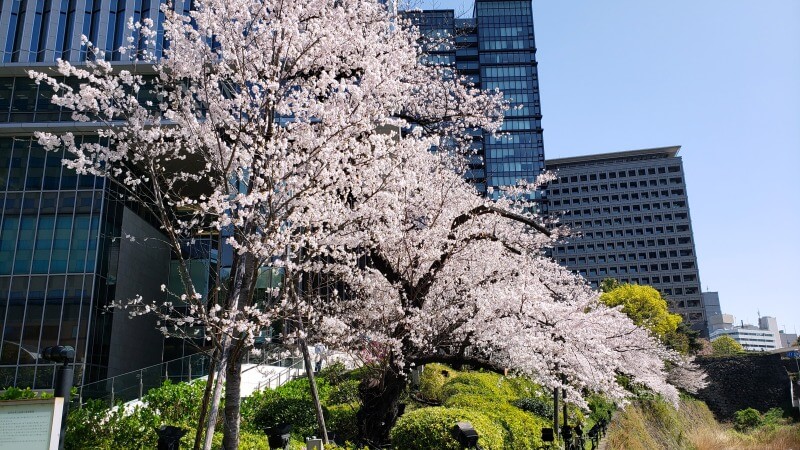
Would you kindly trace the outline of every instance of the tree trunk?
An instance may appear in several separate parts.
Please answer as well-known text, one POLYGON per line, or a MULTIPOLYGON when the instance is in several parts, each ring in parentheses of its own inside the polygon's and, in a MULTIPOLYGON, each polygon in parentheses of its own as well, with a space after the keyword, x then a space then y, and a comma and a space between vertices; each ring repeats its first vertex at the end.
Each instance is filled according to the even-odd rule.
POLYGON ((323 440, 323 444, 327 445, 329 443, 327 431, 322 408, 316 383, 313 363, 305 339, 300 339, 299 342, 304 358, 304 363, 309 382, 312 399, 315 407, 315 411, 317 419, 319 431, 323 440))
POLYGON ((407 383, 407 379, 395 364, 391 364, 379 378, 369 378, 362 380, 359 386, 359 392, 362 402, 362 406, 357 415, 360 442, 371 448, 376 448, 389 441, 389 432, 397 419, 399 399, 407 383))
POLYGON ((229 338, 225 337, 221 343, 220 360, 217 364, 216 373, 216 377, 213 394, 210 403, 208 417, 206 425, 206 432, 203 450, 211 450, 213 437, 217 419, 219 412, 219 406, 222 395, 222 390, 225 383, 225 377, 228 357, 230 352, 229 338))
POLYGON ((236 346, 232 351, 227 364, 224 416, 225 414, 225 427, 222 445, 223 450, 238 450, 240 429, 241 375, 242 356, 239 350, 240 346, 236 346))

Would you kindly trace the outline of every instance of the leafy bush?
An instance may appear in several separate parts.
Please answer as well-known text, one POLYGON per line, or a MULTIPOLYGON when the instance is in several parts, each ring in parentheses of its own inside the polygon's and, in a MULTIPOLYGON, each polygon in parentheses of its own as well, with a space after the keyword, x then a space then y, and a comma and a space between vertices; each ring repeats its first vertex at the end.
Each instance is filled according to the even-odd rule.
POLYGON ((515 391, 507 379, 496 374, 492 373, 470 372, 464 372, 446 382, 441 390, 441 395, 442 401, 445 401, 451 396, 458 394, 472 394, 506 400, 515 398, 515 391))
MULTIPOLYGON (((317 424, 314 406, 311 397, 307 378, 300 378, 289 382, 274 390, 267 390, 253 393, 253 395, 243 400, 241 409, 243 430, 254 433, 262 433, 265 428, 275 426, 282 423, 289 423, 293 425, 293 434, 297 436, 308 436, 317 434, 317 424)), ((316 381, 320 399, 323 404, 327 402, 331 392, 331 386, 321 377, 316 381)))
POLYGON ((390 437, 393 448, 405 450, 427 450, 431 449, 448 450, 460 450, 461 446, 454 438, 451 431, 458 421, 469 421, 480 437, 479 442, 480 447, 485 450, 500 450, 505 448, 502 428, 482 413, 458 408, 431 407, 420 409, 407 413, 401 417, 391 431, 390 437))
POLYGON ((748 408, 746 409, 735 412, 734 421, 734 427, 739 431, 746 431, 760 426, 764 423, 764 419, 759 411, 753 408, 748 408))
POLYGON ((541 438, 541 429, 548 425, 544 418, 536 417, 508 403, 479 395, 469 394, 458 394, 448 398, 445 406, 453 408, 462 408, 480 412, 496 423, 501 425, 504 430, 503 436, 505 448, 514 449, 522 449, 537 448, 542 445, 541 438))
POLYGON ((42 399, 53 398, 51 393, 34 391, 29 387, 22 389, 15 387, 7 387, 0 395, 0 401, 5 400, 42 399))
POLYGON ((595 423, 603 421, 607 422, 611 420, 612 415, 616 408, 613 402, 598 394, 591 394, 587 400, 588 405, 591 412, 589 416, 591 420, 595 423))
MULTIPOLYGON (((148 408, 158 415, 162 424, 176 426, 191 429, 197 426, 199 419, 199 411, 206 384, 205 380, 196 380, 190 383, 173 383, 168 380, 159 388, 150 390, 142 399, 148 408)), ((224 398, 220 407, 224 409, 224 398)))
POLYGON ((342 362, 338 361, 324 367, 317 375, 317 379, 324 379, 328 384, 335 385, 349 379, 349 373, 345 366, 342 362))
POLYGON ((352 404, 341 404, 328 406, 327 411, 326 426, 329 432, 334 431, 339 439, 352 442, 356 441, 358 434, 358 429, 356 415, 359 408, 358 404, 354 403, 352 404))
POLYGON ((67 434, 65 444, 65 448, 69 450, 81 450, 89 448, 100 449, 126 449, 155 448, 157 441, 156 429, 161 425, 158 415, 148 408, 138 406, 127 414, 121 405, 110 410, 102 400, 89 400, 86 405, 79 409, 70 410, 67 420, 67 434))
POLYGON ((458 372, 442 364, 433 363, 425 365, 420 377, 420 395, 426 400, 440 402, 443 400, 442 395, 442 388, 449 379, 458 372))
POLYGON ((554 408, 553 401, 550 397, 549 399, 542 396, 538 396, 534 397, 522 397, 513 402, 514 406, 542 418, 554 417, 554 408))
POLYGON ((348 404, 359 401, 359 380, 344 380, 332 386, 327 402, 329 405, 348 404))

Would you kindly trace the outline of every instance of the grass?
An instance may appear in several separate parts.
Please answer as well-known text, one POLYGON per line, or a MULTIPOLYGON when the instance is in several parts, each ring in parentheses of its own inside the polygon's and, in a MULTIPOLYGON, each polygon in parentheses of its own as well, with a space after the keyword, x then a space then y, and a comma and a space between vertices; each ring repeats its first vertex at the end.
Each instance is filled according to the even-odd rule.
POLYGON ((678 409, 661 400, 639 400, 618 412, 609 427, 605 443, 608 450, 782 450, 800 450, 800 424, 784 422, 763 426, 746 433, 738 432, 731 425, 718 423, 704 403, 690 398, 682 398, 678 409))

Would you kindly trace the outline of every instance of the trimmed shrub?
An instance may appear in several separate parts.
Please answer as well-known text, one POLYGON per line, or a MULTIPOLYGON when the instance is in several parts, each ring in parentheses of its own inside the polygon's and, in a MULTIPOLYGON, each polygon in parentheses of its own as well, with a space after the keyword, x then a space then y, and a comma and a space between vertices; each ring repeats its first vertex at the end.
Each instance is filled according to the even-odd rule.
POLYGON ((438 402, 442 402, 442 386, 458 373, 456 371, 444 365, 435 363, 424 365, 424 368, 420 376, 420 394, 425 400, 438 402))
POLYGON ((358 404, 354 403, 352 404, 343 404, 328 406, 327 411, 326 426, 329 432, 334 431, 339 439, 352 442, 356 441, 358 434, 358 430, 356 414, 359 408, 358 404))
POLYGON ((505 449, 502 428, 482 413, 458 408, 432 407, 420 409, 407 413, 400 418, 390 434, 392 448, 406 450, 458 450, 462 448, 452 435, 452 428, 460 421, 469 421, 480 437, 479 444, 484 450, 500 450, 505 449))
MULTIPOLYGON (((292 433, 297 436, 307 436, 316 435, 317 424, 314 406, 311 397, 307 378, 300 378, 289 382, 274 390, 267 390, 255 393, 242 401, 242 430, 253 433, 262 433, 265 428, 275 426, 282 423, 290 423, 294 426, 292 433)), ((321 403, 327 403, 331 390, 331 386, 321 378, 316 380, 321 403)))
POLYGON ((359 401, 359 380, 343 380, 332 386, 328 399, 328 405, 347 404, 359 401))
POLYGON ((441 397, 442 401, 446 401, 449 397, 458 394, 472 394, 506 400, 512 399, 516 398, 514 389, 505 377, 492 373, 470 372, 462 373, 446 382, 441 390, 441 397))
POLYGON ((539 417, 546 418, 553 417, 554 413, 554 407, 552 398, 548 398, 538 396, 534 397, 526 397, 520 398, 513 402, 513 405, 523 410, 533 414, 539 417))
MULTIPOLYGON (((161 423, 189 429, 195 428, 199 420, 199 411, 206 384, 205 380, 196 380, 190 383, 173 383, 167 379, 160 388, 152 389, 144 396, 143 401, 149 409, 158 414, 161 423)), ((224 400, 219 408, 224 408, 224 400)))
POLYGON ((448 398, 445 406, 453 408, 461 408, 480 412, 496 423, 500 424, 504 430, 503 436, 505 449, 522 449, 537 448, 542 445, 541 436, 541 429, 548 426, 546 420, 535 416, 505 402, 473 394, 458 394, 448 398))

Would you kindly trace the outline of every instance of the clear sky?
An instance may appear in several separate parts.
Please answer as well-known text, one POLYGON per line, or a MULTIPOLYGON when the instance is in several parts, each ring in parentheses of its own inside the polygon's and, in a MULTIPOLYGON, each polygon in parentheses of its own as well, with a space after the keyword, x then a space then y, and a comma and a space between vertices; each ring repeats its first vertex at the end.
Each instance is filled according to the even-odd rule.
MULTIPOLYGON (((723 311, 749 323, 757 322, 757 314, 775 316, 788 333, 800 327, 800 253, 800 0, 675 0, 660 2, 636 0, 548 0, 533 2, 546 158, 552 158, 681 144, 696 247, 703 290, 719 291, 723 311)), ((446 8, 471 12, 471 0, 423 0, 420 8, 446 8)))

